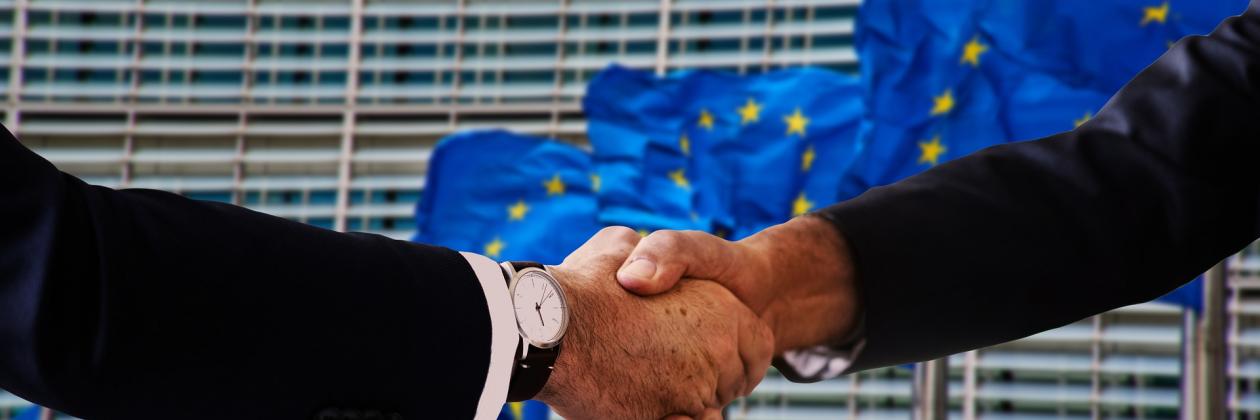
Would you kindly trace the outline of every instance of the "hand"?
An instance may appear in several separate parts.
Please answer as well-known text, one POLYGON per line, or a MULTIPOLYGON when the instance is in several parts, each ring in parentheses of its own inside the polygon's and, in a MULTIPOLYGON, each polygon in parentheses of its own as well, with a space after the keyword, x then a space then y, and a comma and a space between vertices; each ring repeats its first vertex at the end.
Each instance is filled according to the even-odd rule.
POLYGON ((605 228, 551 270, 568 297, 571 316, 570 325, 552 375, 538 397, 566 418, 636 419, 674 417, 721 418, 721 408, 739 396, 747 395, 761 380, 772 359, 773 338, 768 327, 726 289, 712 282, 689 282, 673 292, 642 299, 627 292, 615 282, 615 272, 641 238, 629 228, 605 228))
POLYGON ((683 278, 715 280, 725 286, 770 325, 776 338, 775 353, 780 354, 786 350, 836 343, 846 337, 854 327, 859 308, 854 283, 854 272, 846 243, 835 227, 824 219, 806 215, 769 228, 738 242, 731 242, 699 231, 657 231, 642 239, 618 272, 618 280, 626 289, 642 295, 651 295, 670 290, 683 278))

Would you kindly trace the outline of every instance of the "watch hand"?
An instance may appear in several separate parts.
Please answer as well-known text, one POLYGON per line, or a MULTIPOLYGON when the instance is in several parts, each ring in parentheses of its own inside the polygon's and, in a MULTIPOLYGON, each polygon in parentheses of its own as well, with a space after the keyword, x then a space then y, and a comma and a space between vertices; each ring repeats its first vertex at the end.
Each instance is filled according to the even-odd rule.
POLYGON ((541 314, 541 306, 540 304, 536 304, 536 311, 538 314, 541 322, 543 326, 545 326, 545 322, 541 314))

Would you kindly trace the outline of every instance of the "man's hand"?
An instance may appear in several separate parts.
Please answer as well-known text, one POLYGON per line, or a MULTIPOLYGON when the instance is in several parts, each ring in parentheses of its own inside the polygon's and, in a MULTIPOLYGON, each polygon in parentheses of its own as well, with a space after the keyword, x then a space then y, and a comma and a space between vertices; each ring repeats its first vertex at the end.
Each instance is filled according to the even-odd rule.
POLYGON ((656 231, 642 240, 618 272, 618 281, 627 289, 642 295, 652 295, 670 290, 683 278, 714 280, 724 285, 770 325, 776 338, 775 353, 780 354, 786 350, 836 343, 844 338, 855 326, 858 311, 853 269, 847 245, 839 233, 828 221, 807 215, 770 228, 737 242, 731 242, 699 231, 656 231))
POLYGON ((689 282, 672 292, 644 299, 626 292, 615 280, 615 273, 641 237, 629 228, 605 228, 557 266, 550 268, 568 297, 572 319, 551 378, 537 397, 566 418, 637 419, 672 417, 720 418, 721 408, 739 396, 747 395, 761 380, 771 361, 774 340, 768 326, 726 289, 712 282, 689 282))

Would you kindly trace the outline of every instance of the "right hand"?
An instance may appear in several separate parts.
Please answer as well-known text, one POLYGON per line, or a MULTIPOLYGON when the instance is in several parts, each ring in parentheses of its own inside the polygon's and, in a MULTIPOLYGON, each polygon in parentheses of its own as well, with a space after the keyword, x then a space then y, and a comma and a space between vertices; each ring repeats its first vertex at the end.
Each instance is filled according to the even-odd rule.
POLYGON ((721 418, 721 408, 739 396, 747 395, 762 379, 771 361, 774 340, 768 327, 726 289, 712 282, 689 282, 673 292, 647 298, 634 297, 616 283, 615 272, 641 238, 629 228, 606 228, 551 270, 569 299, 571 322, 550 380, 537 397, 568 419, 721 418))
POLYGON ((846 241, 828 221, 812 216, 803 216, 766 229, 735 243, 700 231, 656 231, 640 241, 618 272, 618 280, 623 287, 640 295, 652 295, 670 290, 684 278, 713 280, 725 286, 770 325, 776 339, 775 351, 777 355, 787 350, 837 343, 847 337, 856 324, 859 300, 856 291, 854 271, 846 241))

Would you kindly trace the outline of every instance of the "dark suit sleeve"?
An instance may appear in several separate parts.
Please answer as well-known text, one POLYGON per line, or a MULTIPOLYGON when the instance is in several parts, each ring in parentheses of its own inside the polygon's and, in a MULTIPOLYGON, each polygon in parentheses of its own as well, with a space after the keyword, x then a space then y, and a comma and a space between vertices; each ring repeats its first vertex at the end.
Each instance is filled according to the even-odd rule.
POLYGON ((337 233, 222 204, 196 201, 159 191, 110 189, 88 185, 54 168, 0 128, 0 326, 0 387, 27 399, 81 417, 143 419, 308 418, 329 407, 396 413, 408 418, 472 418, 487 375, 492 333, 485 295, 468 262, 457 252, 369 235, 337 233))
POLYGON ((1209 36, 1188 38, 1180 42, 1118 92, 1094 119, 1076 130, 1036 141, 993 147, 821 211, 820 215, 833 221, 850 243, 865 309, 866 344, 850 371, 930 359, 1020 338, 1117 307, 1152 300, 1184 283, 1260 236, 1260 178, 1256 173, 1260 150, 1260 0, 1255 0, 1242 16, 1228 19, 1209 36))

